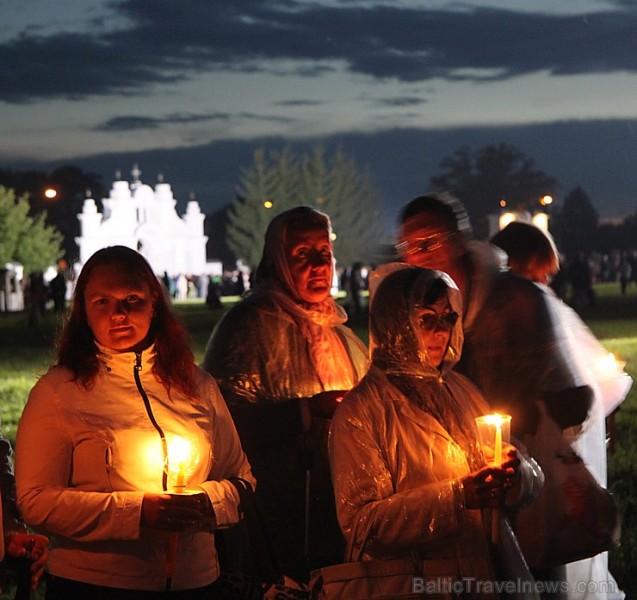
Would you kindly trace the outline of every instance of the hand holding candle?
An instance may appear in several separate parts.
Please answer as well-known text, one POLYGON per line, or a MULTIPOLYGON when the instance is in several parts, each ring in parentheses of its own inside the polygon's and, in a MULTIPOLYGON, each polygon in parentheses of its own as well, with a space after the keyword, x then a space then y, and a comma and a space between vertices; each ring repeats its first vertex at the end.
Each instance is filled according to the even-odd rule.
MULTIPOLYGON (((174 436, 168 446, 167 467, 169 475, 172 474, 174 477, 173 489, 175 494, 183 495, 186 493, 187 481, 187 476, 191 475, 197 460, 191 444, 189 441, 179 436, 174 436)), ((179 537, 179 533, 172 533, 167 539, 165 572, 167 577, 166 586, 167 591, 171 589, 173 575, 175 567, 179 537)))
POLYGON ((142 505, 142 524, 151 527, 171 531, 183 531, 194 527, 208 513, 210 506, 207 496, 201 491, 186 491, 188 481, 195 469, 199 459, 195 444, 178 436, 174 436, 167 445, 167 459, 161 461, 168 474, 169 492, 159 493, 146 493, 142 505))
MULTIPOLYGON (((503 463, 503 443, 509 444, 510 438, 510 432, 511 416, 495 413, 478 417, 475 419, 478 431, 479 441, 486 459, 489 464, 493 467, 501 467, 503 463)), ((499 508, 494 508, 492 511, 491 540, 494 544, 498 541, 500 533, 500 524, 501 512, 499 508)))

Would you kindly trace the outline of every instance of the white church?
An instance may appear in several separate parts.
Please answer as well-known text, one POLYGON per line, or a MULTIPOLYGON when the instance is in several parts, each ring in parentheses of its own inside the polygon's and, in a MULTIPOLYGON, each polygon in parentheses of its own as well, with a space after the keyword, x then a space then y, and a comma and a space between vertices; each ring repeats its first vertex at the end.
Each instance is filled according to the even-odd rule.
POLYGON ((192 200, 188 202, 185 214, 180 217, 176 211, 176 202, 170 184, 162 182, 162 177, 154 189, 140 180, 141 171, 135 166, 131 173, 132 183, 118 177, 114 182, 108 198, 102 200, 104 210, 103 214, 98 211, 95 200, 91 198, 85 199, 82 212, 78 216, 80 223, 80 237, 76 238, 80 254, 80 264, 84 264, 93 253, 102 248, 114 245, 122 245, 138 250, 149 262, 156 274, 162 275, 166 272, 169 276, 188 275, 212 275, 221 274, 221 263, 206 263, 206 246, 207 238, 204 234, 205 215, 201 212, 198 202, 192 200))

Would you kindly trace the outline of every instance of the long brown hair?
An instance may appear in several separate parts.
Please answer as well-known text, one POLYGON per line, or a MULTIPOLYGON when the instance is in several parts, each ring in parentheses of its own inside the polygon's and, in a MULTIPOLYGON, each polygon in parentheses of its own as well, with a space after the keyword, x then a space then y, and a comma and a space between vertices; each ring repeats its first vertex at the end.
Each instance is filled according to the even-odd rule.
POLYGON ((91 387, 99 370, 98 347, 87 319, 85 301, 85 291, 93 270, 97 267, 107 265, 117 265, 149 286, 154 299, 154 310, 148 335, 155 343, 155 359, 152 371, 168 390, 173 387, 192 397, 196 394, 195 377, 196 366, 190 344, 189 336, 185 327, 172 310, 164 289, 144 257, 136 251, 124 246, 112 246, 99 250, 93 254, 82 268, 76 284, 71 312, 57 340, 56 353, 56 364, 71 369, 75 378, 87 388, 91 387))

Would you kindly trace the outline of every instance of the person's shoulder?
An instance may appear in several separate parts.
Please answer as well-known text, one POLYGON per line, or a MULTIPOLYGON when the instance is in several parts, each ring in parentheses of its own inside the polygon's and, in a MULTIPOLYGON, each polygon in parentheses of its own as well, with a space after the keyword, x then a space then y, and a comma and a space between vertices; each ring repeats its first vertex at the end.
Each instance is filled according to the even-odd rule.
POLYGON ((534 295, 541 296, 542 292, 534 282, 510 271, 501 271, 494 280, 494 287, 501 289, 508 289, 514 291, 520 290, 523 293, 534 295))
POLYGON ((206 398, 210 401, 214 403, 215 400, 222 397, 221 391, 218 383, 214 376, 209 373, 202 366, 197 366, 194 374, 196 387, 200 397, 206 398))
POLYGON ((510 302, 514 305, 527 306, 536 306, 546 304, 546 293, 536 283, 509 271, 503 271, 495 278, 492 288, 492 293, 507 297, 510 302))
POLYGON ((381 393, 381 389, 388 385, 387 380, 383 372, 379 369, 372 365, 360 381, 345 395, 336 412, 341 412, 345 415, 351 415, 367 413, 380 401, 384 401, 386 394, 381 393))
POLYGON ((73 372, 68 368, 60 366, 52 366, 38 379, 34 387, 43 386, 50 386, 57 388, 64 385, 71 384, 75 385, 75 378, 73 372))
POLYGON ((339 324, 334 328, 340 332, 347 342, 351 350, 362 355, 363 360, 367 363, 368 350, 365 344, 353 329, 344 324, 339 324))
POLYGON ((473 381, 463 374, 457 371, 452 370, 446 374, 445 378, 447 383, 450 387, 456 387, 461 389, 472 397, 476 403, 486 407, 487 403, 481 391, 473 381))
POLYGON ((503 272, 497 279, 491 289, 485 305, 483 327, 485 331, 491 329, 489 335, 493 335, 495 325, 498 324, 506 329, 508 336, 516 332, 521 336, 528 335, 530 331, 544 331, 551 327, 551 322, 548 293, 541 289, 539 285, 529 280, 509 272, 503 272))
POLYGON ((48 404, 52 402, 57 403, 75 396, 75 391, 78 385, 73 373, 68 368, 57 366, 53 366, 47 372, 40 376, 31 389, 28 400, 32 403, 41 400, 48 404))
POLYGON ((214 389, 216 392, 219 389, 217 380, 208 372, 201 366, 196 366, 194 376, 196 385, 214 389))
POLYGON ((264 315, 272 316, 275 313, 280 312, 280 307, 273 295, 264 293, 252 293, 244 298, 228 310, 222 317, 222 321, 227 322, 241 321, 252 318, 258 318, 264 315))

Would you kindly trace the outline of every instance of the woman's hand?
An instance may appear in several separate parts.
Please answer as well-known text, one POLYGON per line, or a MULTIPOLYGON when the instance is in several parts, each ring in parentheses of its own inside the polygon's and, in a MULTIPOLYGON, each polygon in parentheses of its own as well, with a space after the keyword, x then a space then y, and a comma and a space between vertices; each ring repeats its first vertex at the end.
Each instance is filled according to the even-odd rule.
POLYGON ((214 523, 214 511, 207 495, 203 492, 194 494, 162 494, 146 493, 143 498, 141 516, 141 525, 153 528, 177 532, 209 526, 214 523))
POLYGON ((39 581, 44 572, 45 566, 48 559, 49 553, 48 547, 49 539, 43 535, 33 534, 25 532, 10 532, 7 536, 5 543, 7 554, 14 558, 24 558, 31 561, 30 569, 31 577, 31 590, 37 589, 39 581))
POLYGON ((506 445, 503 449, 503 455, 505 459, 501 466, 505 473, 505 487, 507 490, 515 486, 520 481, 520 469, 521 461, 518 455, 517 449, 511 445, 506 445))
POLYGON ((475 472, 468 475, 461 480, 463 485, 465 506, 468 509, 492 508, 500 506, 502 504, 505 492, 505 471, 501 468, 486 466, 475 472))
POLYGON ((515 447, 507 444, 503 449, 504 461, 500 467, 492 466, 487 466, 463 478, 462 482, 464 490, 465 506, 470 509, 489 508, 496 508, 504 505, 506 492, 517 484, 520 478, 520 466, 521 462, 515 447))

